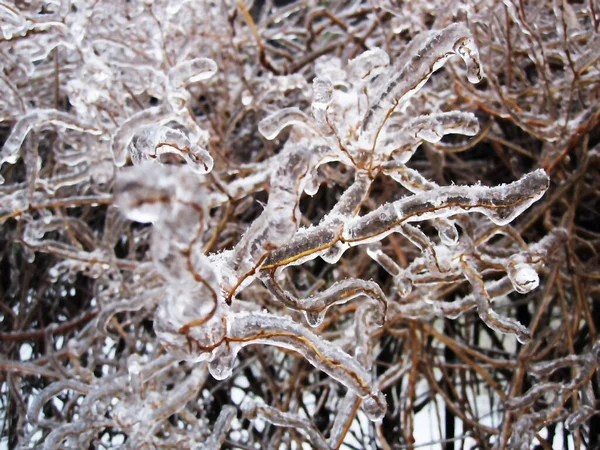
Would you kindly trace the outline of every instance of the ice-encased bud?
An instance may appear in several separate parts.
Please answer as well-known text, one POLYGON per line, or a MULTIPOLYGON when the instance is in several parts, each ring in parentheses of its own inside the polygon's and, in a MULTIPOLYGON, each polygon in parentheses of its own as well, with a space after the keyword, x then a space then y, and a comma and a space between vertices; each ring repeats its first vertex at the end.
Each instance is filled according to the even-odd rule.
POLYGON ((443 219, 439 219, 433 224, 437 229, 440 240, 443 244, 450 247, 454 246, 458 243, 459 235, 458 231, 455 225, 451 221, 443 219))
POLYGON ((169 114, 166 106, 162 105, 145 109, 137 112, 123 121, 116 131, 112 136, 111 149, 113 154, 113 158, 116 166, 121 167, 125 165, 127 161, 127 152, 128 146, 134 136, 140 128, 150 125, 155 125, 165 119, 169 114))
POLYGON ((509 263, 507 267, 507 274, 516 292, 523 294, 527 293, 538 287, 539 283, 539 276, 535 269, 529 264, 522 262, 517 262, 515 263, 509 263))
POLYGON ((114 189, 115 202, 126 217, 132 220, 144 223, 153 223, 160 220, 165 221, 173 220, 175 215, 181 212, 182 204, 186 204, 188 208, 195 209, 201 217, 205 196, 201 195, 202 188, 196 175, 187 168, 182 166, 161 166, 146 161, 137 166, 125 168, 118 173, 114 189))
POLYGON ((53 109, 34 109, 22 115, 14 126, 0 151, 0 168, 4 163, 15 164, 19 158, 21 147, 30 130, 37 129, 49 125, 54 125, 64 129, 68 129, 97 135, 102 134, 100 130, 82 121, 76 116, 60 111, 53 109))
POLYGON ((176 196, 177 186, 168 179, 170 174, 156 165, 147 162, 139 166, 126 168, 118 174, 116 183, 114 188, 115 202, 125 216, 131 220, 143 223, 152 223, 157 221, 162 217, 166 217, 172 211, 172 201, 176 196))

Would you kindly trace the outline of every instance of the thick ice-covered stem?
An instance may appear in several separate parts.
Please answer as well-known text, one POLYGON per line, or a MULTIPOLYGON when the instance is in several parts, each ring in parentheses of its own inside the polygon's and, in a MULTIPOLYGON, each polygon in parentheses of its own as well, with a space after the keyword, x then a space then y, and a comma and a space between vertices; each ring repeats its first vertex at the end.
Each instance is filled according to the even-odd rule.
POLYGON ((134 114, 122 122, 112 137, 111 147, 114 160, 116 166, 120 167, 125 165, 127 158, 127 152, 128 144, 137 132, 139 128, 163 122, 170 114, 167 108, 163 105, 145 109, 134 114))
POLYGON ((205 443, 207 450, 218 450, 222 448, 233 420, 236 416, 237 410, 235 407, 229 405, 225 405, 221 410, 217 419, 214 425, 212 434, 205 443))
POLYGON ((205 80, 211 78, 218 70, 217 64, 212 59, 206 58, 194 58, 196 59, 187 60, 180 63, 169 70, 168 77, 170 82, 174 88, 182 88, 187 84, 205 80))
POLYGON ((266 117, 260 121, 258 127, 259 131, 266 139, 271 140, 275 139, 284 128, 293 125, 300 125, 308 128, 318 133, 319 127, 313 119, 296 107, 290 107, 278 111, 266 117))
POLYGON ((5 142, 0 153, 0 168, 4 163, 15 164, 19 158, 20 150, 25 139, 31 130, 50 125, 54 125, 63 128, 91 134, 98 135, 103 132, 95 127, 82 121, 78 118, 67 113, 53 109, 34 109, 20 117, 9 136, 5 142))
POLYGON ((313 327, 319 326, 322 322, 328 309, 332 306, 345 303, 361 296, 365 296, 372 301, 377 311, 376 316, 376 321, 380 326, 383 322, 387 309, 387 300, 385 295, 377 283, 368 281, 353 279, 348 279, 335 283, 324 291, 304 299, 297 298, 291 293, 283 289, 276 280, 274 274, 270 272, 269 276, 264 276, 263 281, 271 293, 286 306, 292 309, 303 311, 309 324, 313 327))
POLYGON ((168 154, 174 154, 183 158, 196 173, 203 174, 211 171, 214 164, 213 160, 207 150, 191 142, 187 136, 180 131, 161 125, 148 125, 140 128, 133 136, 128 148, 133 164, 139 164, 143 161, 149 160, 154 161, 160 161, 161 155, 168 154))
POLYGON ((514 334, 520 342, 524 343, 529 340, 531 336, 527 328, 517 321, 509 318, 501 316, 491 308, 491 300, 484 283, 473 262, 468 258, 461 258, 461 262, 464 275, 472 286, 474 295, 477 303, 477 310, 480 317, 490 328, 498 332, 506 334, 514 334))
POLYGON ((292 428, 298 431, 308 438, 313 448, 321 450, 329 450, 331 449, 318 429, 310 422, 290 412, 284 412, 267 405, 259 405, 253 404, 246 407, 244 413, 250 419, 254 419, 258 417, 262 418, 272 424, 278 426, 283 427, 292 428))
POLYGON ((354 359, 334 345, 320 338, 301 325, 294 323, 290 319, 269 314, 256 312, 235 314, 228 323, 228 341, 235 345, 243 346, 253 344, 273 345, 298 352, 314 366, 340 382, 363 398, 365 411, 373 421, 380 419, 385 412, 387 407, 383 394, 371 385, 369 373, 354 359))
POLYGON ((435 71, 442 67, 451 55, 457 54, 466 62, 469 81, 475 83, 481 80, 482 74, 478 53, 469 30, 463 24, 454 23, 442 30, 428 33, 427 39, 417 53, 410 53, 410 59, 402 66, 376 94, 362 121, 361 138, 365 145, 373 146, 381 129, 391 114, 398 105, 405 101, 423 86, 435 71))
POLYGON ((469 212, 478 212, 487 216, 499 226, 509 223, 543 195, 549 185, 549 179, 543 170, 537 170, 526 175, 519 180, 509 184, 495 187, 473 186, 456 186, 440 187, 434 191, 417 194, 382 206, 373 212, 349 222, 343 236, 344 241, 352 245, 379 240, 398 229, 402 225, 409 222, 447 217, 455 214, 469 212))

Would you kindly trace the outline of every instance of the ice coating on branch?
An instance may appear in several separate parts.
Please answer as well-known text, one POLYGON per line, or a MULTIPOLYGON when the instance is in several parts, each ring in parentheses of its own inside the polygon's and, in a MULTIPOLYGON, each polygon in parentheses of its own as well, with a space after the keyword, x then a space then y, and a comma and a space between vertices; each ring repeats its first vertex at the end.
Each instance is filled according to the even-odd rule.
POLYGON ((473 137, 479 130, 479 125, 475 116, 471 113, 455 112, 447 112, 422 116, 411 120, 396 131, 383 133, 377 143, 376 150, 380 154, 388 156, 393 155, 394 159, 400 163, 405 163, 409 161, 422 142, 438 143, 444 136, 451 134, 460 134, 473 137))
POLYGON ((379 286, 375 283, 368 281, 348 279, 334 284, 324 291, 304 299, 295 298, 291 293, 281 288, 273 275, 263 280, 268 289, 277 297, 277 299, 290 308, 303 311, 307 321, 311 327, 316 327, 321 324, 325 316, 327 309, 337 304, 342 304, 361 296, 368 298, 373 305, 374 313, 374 321, 377 326, 382 326, 384 321, 387 310, 387 300, 385 295, 379 286))
POLYGON ((275 139, 284 128, 293 125, 300 125, 315 129, 315 125, 312 123, 312 119, 299 109, 295 107, 280 110, 268 116, 259 122, 258 127, 259 132, 267 139, 271 140, 275 139))
POLYGON ((221 410, 213 428, 213 432, 205 444, 207 449, 211 450, 214 449, 216 450, 222 448, 233 420, 236 415, 237 409, 230 405, 225 405, 221 410))
MULTIPOLYGON (((545 8, 510 1, 475 8, 467 2, 450 2, 439 10, 432 2, 326 2, 253 2, 145 1, 107 9, 100 2, 33 1, 0 4, 2 68, 0 105, 6 142, 0 156, 7 183, 0 188, 0 218, 7 235, 2 267, 9 267, 4 297, 13 301, 3 313, 1 341, 23 344, 0 361, 0 368, 33 386, 21 392, 29 411, 14 423, 27 425, 15 433, 22 448, 91 448, 99 446, 142 448, 247 448, 293 444, 298 434, 316 448, 339 448, 362 433, 364 413, 374 422, 387 415, 378 443, 364 434, 364 445, 385 445, 387 423, 400 419, 409 436, 415 404, 420 404, 422 385, 448 387, 462 369, 507 394, 505 379, 471 371, 480 361, 507 374, 523 369, 523 387, 535 377, 531 390, 494 400, 493 418, 515 413, 511 426, 490 430, 475 408, 466 415, 484 446, 486 437, 529 448, 535 433, 562 414, 566 426, 574 431, 594 414, 592 376, 599 351, 578 338, 582 353, 557 360, 548 352, 517 360, 501 349, 467 348, 478 339, 469 326, 485 325, 494 345, 528 340, 530 331, 514 319, 542 278, 566 287, 573 275, 581 284, 588 274, 577 259, 554 257, 569 235, 557 227, 536 243, 532 231, 555 228, 564 205, 553 201, 519 222, 512 222, 543 195, 549 181, 543 171, 530 172, 508 185, 486 186, 541 165, 565 188, 590 176, 568 173, 569 164, 597 156, 596 149, 556 139, 558 134, 588 136, 597 118, 594 104, 597 51, 581 52, 597 42, 591 2, 552 3, 555 16, 566 23, 555 32, 545 8), (538 139, 549 160, 538 159, 537 146, 521 148, 508 122, 538 139), (256 427, 236 418, 240 393, 257 401, 246 410, 256 427), (467 27, 477 32, 490 82, 472 87, 483 75, 474 39, 467 27), (478 155, 492 147, 506 168, 489 176, 497 158, 478 155), (573 376, 561 384, 548 377, 559 369, 573 376), (516 427, 533 429, 514 439, 501 434, 516 427), (456 356, 469 355, 470 364, 450 360, 443 347, 456 356), (57 306, 37 312, 51 293, 57 306), (573 263, 566 276, 557 259, 573 263), (495 29, 505 18, 511 32, 495 29), (488 6, 495 21, 481 20, 488 6), (88 310, 74 315, 75 306, 89 304, 88 310), (455 54, 451 67, 433 76, 455 54), (513 305, 511 293, 525 294, 513 305), (554 101, 556 114, 543 112, 554 101), (539 28, 527 26, 534 15, 539 28)), ((561 336, 568 320, 543 330, 543 321, 559 310, 550 295, 530 324, 536 349, 548 334, 561 336)), ((446 406, 469 408, 471 399, 441 397, 446 406)))
POLYGON ((583 405, 580 410, 573 413, 569 415, 565 422, 565 427, 570 431, 574 431, 578 429, 584 422, 588 420, 593 416, 599 412, 591 406, 583 405))
MULTIPOLYGON (((394 109, 413 95, 429 78, 433 73, 441 67, 451 55, 456 53, 466 62, 469 81, 474 82, 480 81, 482 77, 481 66, 477 50, 474 46, 470 32, 463 24, 457 23, 450 25, 442 30, 428 33, 426 37, 427 41, 416 54, 408 54, 409 58, 405 64, 401 66, 394 65, 398 70, 376 94, 362 122, 362 140, 367 146, 372 141, 394 109)), ((402 55, 399 60, 404 62, 402 55)))
POLYGON ((228 333, 234 342, 238 342, 242 345, 257 343, 268 345, 273 345, 295 351, 301 354, 313 365, 354 391, 363 398, 365 411, 371 420, 379 420, 385 412, 386 408, 385 398, 381 392, 371 386, 370 377, 367 371, 352 358, 337 347, 321 339, 301 325, 296 324, 289 319, 277 317, 263 313, 235 315, 230 323, 228 333))
POLYGON ((183 158, 195 172, 202 174, 212 171, 214 163, 212 158, 206 150, 191 142, 186 135, 179 131, 162 125, 151 125, 140 128, 133 137, 129 146, 129 151, 133 163, 138 164, 145 160, 160 161, 162 155, 170 153, 175 154, 183 158))
MULTIPOLYGON (((29 194, 24 190, 19 190, 10 194, 2 195, 0 198, 0 217, 4 218, 23 211, 26 211, 29 206, 29 194)), ((2 181, 1 177, 0 181, 2 181)))
MULTIPOLYGON (((299 209, 298 200, 304 188, 304 183, 308 174, 315 163, 312 159, 311 149, 299 144, 298 146, 288 146, 282 153, 276 166, 272 168, 270 179, 271 189, 269 200, 263 212, 244 234, 233 250, 230 259, 230 267, 234 270, 238 280, 251 275, 270 250, 277 248, 288 242, 299 227, 299 209)), ((225 280, 226 289, 232 296, 236 287, 235 281, 225 280)))
POLYGON ((459 186, 441 187, 433 191, 426 191, 404 199, 381 206, 376 210, 349 223, 344 235, 344 239, 349 242, 354 242, 375 239, 381 239, 380 235, 386 235, 394 231, 404 223, 446 217, 468 211, 473 211, 482 213, 499 225, 508 224, 542 196, 548 187, 549 179, 542 169, 524 175, 520 180, 507 185, 495 187, 473 186, 459 186))
POLYGON ((85 133, 89 133, 97 135, 101 133, 99 130, 88 124, 84 123, 77 118, 67 113, 61 111, 50 109, 34 109, 21 117, 13 128, 11 133, 5 142, 0 153, 0 168, 4 163, 15 164, 19 158, 20 150, 25 139, 30 131, 50 125, 54 125, 63 128, 85 133))
POLYGON ((368 81, 383 73, 390 63, 389 55, 384 51, 378 48, 374 48, 365 52, 348 62, 348 69, 351 77, 365 81, 368 81))
POLYGON ((168 74, 170 83, 176 88, 180 88, 189 83, 193 83, 211 78, 218 71, 217 64, 212 59, 206 58, 195 58, 197 59, 187 60, 170 69, 168 74))
POLYGON ((521 343, 527 342, 532 337, 529 331, 526 327, 516 320, 506 317, 500 315, 491 308, 491 299, 484 283, 473 262, 465 258, 462 262, 463 269, 463 273, 473 288, 473 293, 475 297, 479 316, 490 328, 498 332, 506 334, 514 334, 521 343))
POLYGON ((310 442, 313 448, 320 450, 329 450, 330 448, 319 430, 312 423, 293 414, 288 412, 283 412, 267 405, 258 405, 253 403, 244 404, 244 414, 250 419, 262 418, 274 425, 292 428, 301 432, 310 442))

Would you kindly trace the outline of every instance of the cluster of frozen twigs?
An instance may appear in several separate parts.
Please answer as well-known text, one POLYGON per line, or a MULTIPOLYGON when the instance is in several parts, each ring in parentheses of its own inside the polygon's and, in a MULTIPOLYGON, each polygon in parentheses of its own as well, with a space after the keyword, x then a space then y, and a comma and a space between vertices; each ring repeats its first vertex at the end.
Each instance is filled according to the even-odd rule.
POLYGON ((0 1, 0 159, 1 329, 2 436, 11 448, 408 448, 435 440, 453 445, 524 449, 536 444, 549 449, 556 438, 577 446, 597 444, 600 341, 596 334, 598 260, 597 161, 600 40, 596 0, 573 4, 558 0, 528 6, 513 0, 415 2, 302 0, 291 2, 172 0, 113 2, 106 0, 0 1), (424 438, 418 434, 419 413, 429 411, 438 426, 424 438))

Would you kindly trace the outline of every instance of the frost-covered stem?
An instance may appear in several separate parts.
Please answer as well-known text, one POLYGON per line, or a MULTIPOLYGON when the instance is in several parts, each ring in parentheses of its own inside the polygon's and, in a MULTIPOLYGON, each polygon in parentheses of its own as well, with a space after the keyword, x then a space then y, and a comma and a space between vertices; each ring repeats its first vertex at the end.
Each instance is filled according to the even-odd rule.
POLYGON ((526 175, 519 180, 503 186, 492 187, 476 186, 453 186, 441 187, 433 191, 423 192, 382 206, 370 213, 349 222, 343 234, 343 240, 353 245, 376 241, 395 231, 405 223, 445 217, 466 212, 478 212, 487 216, 498 225, 507 224, 520 214, 543 195, 549 185, 549 179, 543 170, 537 170, 526 175))

